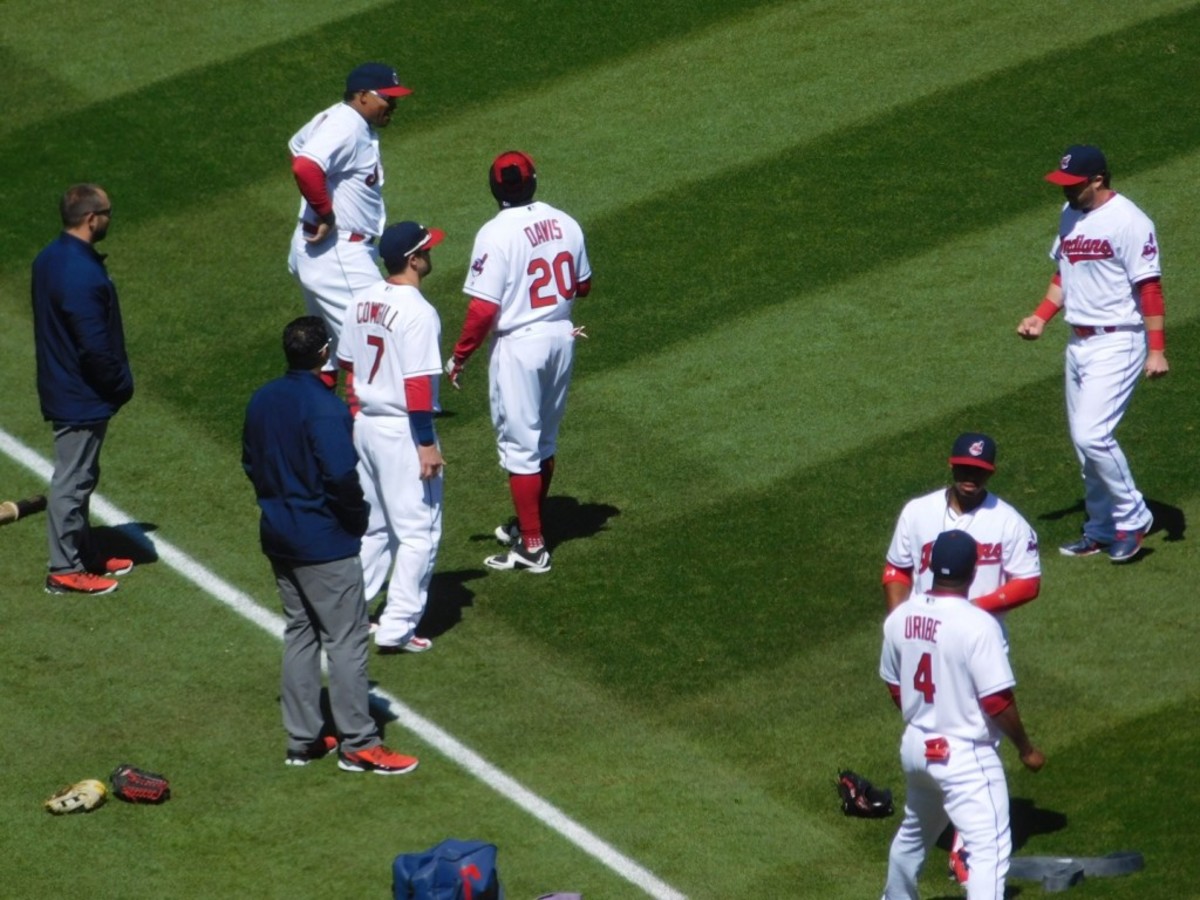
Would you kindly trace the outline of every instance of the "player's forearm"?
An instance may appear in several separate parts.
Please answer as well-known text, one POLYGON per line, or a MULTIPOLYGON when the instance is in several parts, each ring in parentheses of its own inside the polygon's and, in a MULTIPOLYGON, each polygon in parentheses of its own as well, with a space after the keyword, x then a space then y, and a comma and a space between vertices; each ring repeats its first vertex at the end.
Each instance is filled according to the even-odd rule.
POLYGON ((1148 348, 1152 351, 1165 351, 1165 301, 1159 279, 1155 278, 1138 284, 1139 296, 1144 325, 1147 335, 1148 348))
POLYGON ((464 363, 484 342, 498 317, 500 309, 499 305, 477 298, 471 298, 460 337, 453 350, 453 359, 464 363))
MULTIPOLYGON (((1005 692, 1007 702, 999 712, 989 714, 1000 730, 1014 745, 1019 753, 1024 756, 1034 751, 1035 747, 1028 736, 1019 713, 1015 699, 1010 692, 1005 692)), ((985 712, 988 704, 984 702, 985 712)))
POLYGON ((1033 314, 1048 322, 1060 311, 1063 305, 1063 293, 1061 285, 1061 277, 1057 272, 1049 283, 1045 296, 1033 314))
POLYGON ((1008 582, 994 592, 975 598, 971 602, 975 605, 993 614, 1005 613, 1035 599, 1040 591, 1040 576, 1031 578, 1015 579, 1008 582))

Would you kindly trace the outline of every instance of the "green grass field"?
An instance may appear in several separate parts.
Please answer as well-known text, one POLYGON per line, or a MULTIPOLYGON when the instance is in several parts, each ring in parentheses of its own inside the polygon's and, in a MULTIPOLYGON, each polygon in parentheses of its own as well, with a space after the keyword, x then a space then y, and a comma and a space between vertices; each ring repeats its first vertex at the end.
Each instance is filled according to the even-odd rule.
MULTIPOLYGON (((144 562, 113 595, 88 600, 46 596, 42 520, 0 529, 0 716, 6 740, 0 770, 0 897, 388 897, 391 858, 455 835, 495 841, 509 900, 569 889, 596 900, 644 897, 842 899, 879 896, 895 824, 843 818, 832 780, 847 765, 902 793, 897 747, 901 724, 876 675, 883 606, 877 578, 903 502, 943 481, 948 444, 960 430, 988 430, 1000 444, 995 488, 1039 529, 1045 571, 1041 598, 1008 619, 1022 715, 1050 763, 1034 777, 1005 749, 1019 854, 1093 856, 1138 849, 1147 869, 1129 878, 1087 880, 1071 896, 1160 900, 1200 897, 1195 579, 1200 557, 1186 525, 1200 514, 1195 387, 1200 338, 1194 175, 1200 165, 1200 3, 1170 0, 1077 7, 1055 2, 630 2, 258 3, 242 0, 187 4, 3 0, 0 221, 0 430, 45 457, 52 444, 36 400, 28 293, 29 262, 58 231, 57 197, 76 180, 103 183, 117 210, 104 250, 121 295, 138 393, 110 428, 100 493, 128 516, 100 533, 144 562), (175 547, 269 611, 278 609, 268 566, 257 547, 257 507, 239 466, 241 417, 250 392, 282 370, 279 331, 303 306, 284 264, 297 205, 285 144, 294 130, 339 96, 346 71, 368 59, 390 60, 413 90, 383 137, 389 213, 447 229, 424 292, 440 310, 447 351, 466 311, 461 287, 475 230, 494 212, 484 172, 496 152, 519 146, 538 160, 541 197, 572 212, 587 231, 596 289, 575 311, 593 338, 581 346, 550 509, 555 571, 544 577, 486 572, 491 529, 510 513, 488 426, 484 361, 472 361, 461 394, 445 389, 446 527, 428 620, 432 654, 371 659, 376 684, 581 826, 598 845, 513 803, 399 720, 386 724, 386 742, 423 759, 411 778, 351 777, 329 762, 288 770, 277 700, 280 646, 144 544, 175 547), (1155 218, 1163 247, 1171 377, 1140 387, 1119 435, 1160 523, 1139 562, 1121 567, 1056 554, 1082 523, 1081 488, 1063 417, 1061 321, 1036 345, 1017 340, 1014 326, 1042 297, 1060 195, 1040 177, 1077 140, 1105 147, 1116 183, 1155 218), (87 817, 48 817, 40 802, 65 782, 105 775, 121 761, 167 773, 176 796, 161 808, 111 804, 87 817), (662 885, 638 887, 626 860, 662 885)), ((44 490, 39 472, 0 454, 0 500, 44 490)), ((926 871, 923 897, 955 897, 937 853, 926 871)), ((1038 884, 1011 881, 1009 896, 1039 897, 1038 884)))

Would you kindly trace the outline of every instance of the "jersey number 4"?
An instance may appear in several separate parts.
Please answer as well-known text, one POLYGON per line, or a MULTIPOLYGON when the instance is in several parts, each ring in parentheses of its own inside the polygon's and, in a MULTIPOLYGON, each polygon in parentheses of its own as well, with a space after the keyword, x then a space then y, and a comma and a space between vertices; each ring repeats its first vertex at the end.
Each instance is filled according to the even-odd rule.
POLYGON ((933 678, 932 665, 932 658, 930 653, 924 653, 920 658, 913 677, 913 684, 914 690, 922 695, 926 703, 933 703, 936 690, 933 678))
POLYGON ((551 261, 541 258, 532 259, 527 268, 527 275, 535 277, 530 286, 530 306, 536 309, 555 305, 560 299, 569 300, 575 297, 577 289, 577 281, 573 256, 567 251, 562 251, 551 261))

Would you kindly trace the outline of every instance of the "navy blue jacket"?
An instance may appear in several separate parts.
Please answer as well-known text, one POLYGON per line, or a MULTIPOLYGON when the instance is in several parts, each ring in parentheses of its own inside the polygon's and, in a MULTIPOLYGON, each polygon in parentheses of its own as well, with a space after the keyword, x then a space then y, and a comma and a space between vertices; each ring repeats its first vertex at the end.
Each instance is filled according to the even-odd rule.
POLYGON ((37 385, 43 418, 56 424, 77 425, 107 421, 133 396, 134 384, 126 352, 122 319, 115 286, 108 275, 101 255, 86 241, 64 232, 42 250, 33 263, 31 288, 37 365, 37 385))
POLYGON ((270 557, 294 563, 322 563, 358 555, 369 516, 356 467, 359 458, 352 442, 352 419, 347 406, 310 371, 292 370, 263 386, 252 397, 247 407, 243 433, 243 467, 254 486, 261 511, 260 536, 263 552, 270 557))

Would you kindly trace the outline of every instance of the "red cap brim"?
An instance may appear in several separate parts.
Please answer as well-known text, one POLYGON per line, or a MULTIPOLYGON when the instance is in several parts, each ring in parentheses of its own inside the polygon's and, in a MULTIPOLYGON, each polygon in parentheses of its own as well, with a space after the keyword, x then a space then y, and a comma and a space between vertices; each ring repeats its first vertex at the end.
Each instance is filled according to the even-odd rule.
POLYGON ((445 231, 435 228, 427 228, 429 239, 419 248, 422 250, 427 250, 440 244, 445 239, 445 231))
POLYGON ((402 97, 411 94, 413 90, 401 85, 387 87, 375 89, 375 92, 381 95, 391 97, 402 97))
POLYGON ((982 469, 989 472, 995 472, 995 465, 974 457, 961 457, 951 456, 948 461, 951 466, 958 465, 982 469))
POLYGON ((1061 170, 1055 170, 1043 176, 1045 181, 1061 186, 1072 186, 1084 183, 1089 180, 1089 176, 1074 175, 1061 170))

